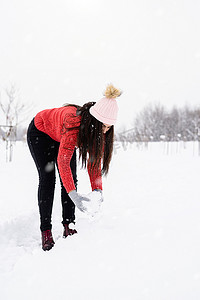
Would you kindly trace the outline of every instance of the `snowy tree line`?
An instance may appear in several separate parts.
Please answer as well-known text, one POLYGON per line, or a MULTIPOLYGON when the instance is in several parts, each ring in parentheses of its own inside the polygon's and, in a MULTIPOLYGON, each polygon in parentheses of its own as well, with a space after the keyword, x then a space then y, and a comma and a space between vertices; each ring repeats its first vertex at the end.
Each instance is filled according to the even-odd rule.
MULTIPOLYGON (((126 149, 127 143, 135 143, 148 145, 148 142, 156 142, 163 141, 167 142, 182 141, 186 142, 189 141, 199 141, 199 154, 200 152, 200 107, 194 108, 187 106, 180 108, 174 107, 171 109, 166 109, 162 104, 149 104, 134 118, 132 128, 124 128, 115 134, 115 142, 122 142, 126 149)), ((6 149, 6 160, 11 162, 12 158, 13 145, 17 141, 26 141, 26 134, 27 128, 23 125, 23 121, 28 117, 31 106, 21 102, 19 92, 15 86, 11 84, 11 86, 4 91, 4 96, 0 95, 0 143, 5 141, 6 149)))
POLYGON ((200 141, 200 108, 192 108, 187 106, 180 108, 174 107, 168 111, 163 105, 158 104, 146 106, 136 117, 133 123, 133 127, 131 129, 125 130, 117 134, 116 135, 116 140, 124 142, 147 142, 154 141, 152 142, 165 141, 169 142, 174 141, 200 141))

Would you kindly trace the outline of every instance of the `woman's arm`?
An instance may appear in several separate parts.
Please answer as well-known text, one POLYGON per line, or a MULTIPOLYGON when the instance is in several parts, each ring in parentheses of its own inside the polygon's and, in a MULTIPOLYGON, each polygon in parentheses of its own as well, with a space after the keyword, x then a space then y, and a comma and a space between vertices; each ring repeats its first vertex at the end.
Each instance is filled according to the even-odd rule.
POLYGON ((99 168, 97 169, 92 170, 90 165, 88 162, 87 167, 87 168, 90 180, 92 190, 102 190, 102 180, 101 167, 101 163, 99 164, 99 168))
POLYGON ((60 144, 57 160, 58 164, 58 167, 63 184, 68 194, 71 191, 76 189, 71 170, 70 166, 70 162, 76 145, 77 136, 77 132, 76 131, 72 132, 65 133, 62 138, 60 144))

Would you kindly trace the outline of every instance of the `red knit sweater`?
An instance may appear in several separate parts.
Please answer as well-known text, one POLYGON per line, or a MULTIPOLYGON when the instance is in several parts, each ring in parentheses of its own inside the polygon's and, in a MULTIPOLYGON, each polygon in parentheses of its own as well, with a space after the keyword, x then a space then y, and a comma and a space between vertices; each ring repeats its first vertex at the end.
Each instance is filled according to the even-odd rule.
MULTIPOLYGON (((66 128, 71 128, 80 125, 81 116, 76 117, 76 107, 67 106, 59 108, 47 109, 40 112, 35 116, 34 121, 35 125, 37 129, 49 135, 51 138, 60 143, 58 155, 57 159, 59 171, 63 184, 66 189, 68 193, 76 188, 75 186, 70 166, 70 161, 72 157, 74 150, 77 145, 77 141, 78 129, 72 130, 67 132, 63 134, 62 129, 64 123, 66 128)), ((95 172, 91 172, 91 170, 88 166, 88 172, 90 179, 92 190, 97 189, 102 189, 102 185, 101 168, 95 172)))

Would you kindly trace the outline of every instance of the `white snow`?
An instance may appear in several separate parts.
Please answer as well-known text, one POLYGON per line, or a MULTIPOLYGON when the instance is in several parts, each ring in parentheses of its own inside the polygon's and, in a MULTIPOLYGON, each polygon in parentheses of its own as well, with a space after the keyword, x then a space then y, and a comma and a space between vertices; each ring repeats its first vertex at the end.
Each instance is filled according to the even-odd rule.
MULTIPOLYGON (((150 143, 148 151, 144 148, 138 148, 134 145, 124 148, 119 144, 117 145, 108 177, 104 179, 104 200, 99 217, 92 217, 77 211, 76 227, 78 234, 62 239, 62 232, 59 178, 57 184, 53 212, 53 234, 56 244, 50 252, 44 252, 41 248, 41 241, 39 227, 39 218, 37 202, 37 187, 38 181, 36 168, 26 146, 18 143, 14 151, 14 159, 12 163, 5 163, 4 146, 0 145, 1 154, 0 161, 1 165, 0 172, 1 189, 0 208, 0 288, 2 300, 24 299, 42 299, 105 300, 109 299, 122 300, 144 299, 161 300, 177 300, 200 299, 200 220, 199 181, 200 159, 198 155, 198 145, 193 143, 187 143, 185 149, 181 143, 169 144, 169 148, 163 143, 150 143)), ((88 194, 90 190, 88 175, 85 170, 79 170, 79 185, 78 192, 88 194)))

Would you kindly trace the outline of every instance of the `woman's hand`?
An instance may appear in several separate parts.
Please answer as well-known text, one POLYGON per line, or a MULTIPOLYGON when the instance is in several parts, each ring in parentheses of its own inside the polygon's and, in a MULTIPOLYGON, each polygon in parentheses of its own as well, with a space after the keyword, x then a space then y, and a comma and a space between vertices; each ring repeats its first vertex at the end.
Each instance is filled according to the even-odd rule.
POLYGON ((75 204, 80 211, 85 212, 87 211, 86 207, 84 206, 84 202, 87 202, 91 200, 85 196, 83 196, 76 192, 76 190, 72 190, 74 191, 69 192, 69 195, 74 204, 75 204))

